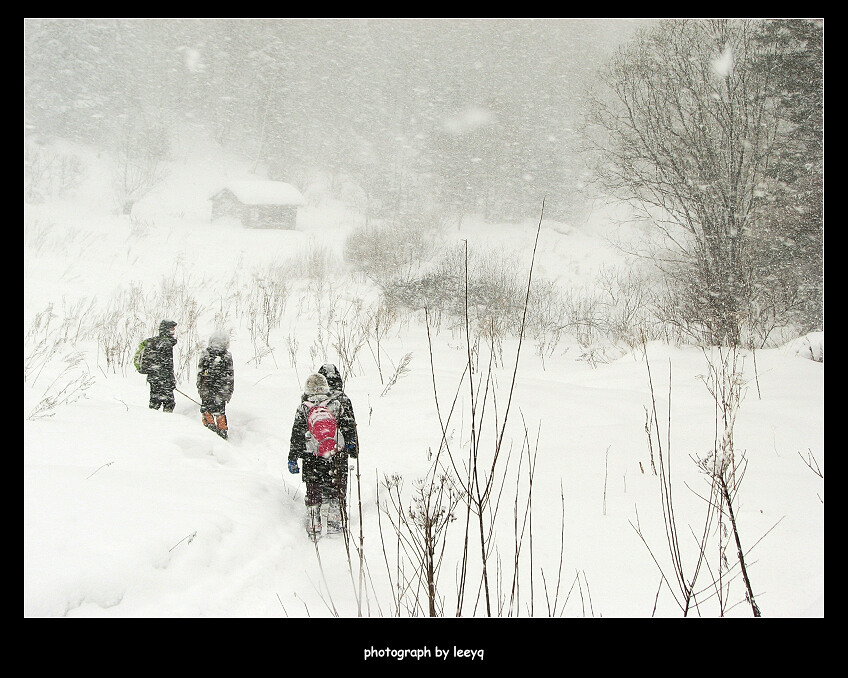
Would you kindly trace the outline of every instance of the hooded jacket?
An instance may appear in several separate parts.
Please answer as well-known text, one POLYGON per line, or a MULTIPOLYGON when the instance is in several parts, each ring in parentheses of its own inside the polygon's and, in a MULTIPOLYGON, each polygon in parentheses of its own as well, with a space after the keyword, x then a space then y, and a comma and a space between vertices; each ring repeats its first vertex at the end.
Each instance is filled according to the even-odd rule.
POLYGON ((341 375, 340 375, 336 366, 332 364, 324 364, 318 371, 318 373, 324 376, 327 380, 329 388, 333 391, 343 392, 343 381, 341 375))
POLYGON ((324 376, 327 380, 331 393, 340 400, 346 413, 344 422, 339 422, 345 437, 347 447, 346 454, 350 452, 352 446, 353 456, 358 455, 358 442, 355 417, 352 403, 349 398, 344 392, 343 387, 343 380, 336 366, 332 364, 324 364, 317 372, 324 376))
POLYGON ((178 341, 171 331, 176 327, 177 323, 171 320, 162 320, 159 326, 158 335, 152 339, 148 346, 148 350, 151 354, 150 367, 147 373, 147 382, 157 390, 168 390, 173 391, 176 387, 173 358, 173 348, 178 341))
POLYGON ((197 378, 196 383, 199 395, 204 404, 222 404, 229 401, 234 391, 234 372, 232 356, 228 350, 229 344, 229 336, 225 333, 220 331, 212 334, 208 345, 202 352, 198 362, 197 378))
MULTIPOLYGON (((309 392, 301 394, 301 402, 296 411, 290 439, 289 461, 303 460, 302 479, 308 483, 331 483, 336 475, 347 474, 347 461, 350 449, 346 446, 327 459, 315 456, 307 450, 307 415, 312 404, 332 399, 338 403, 338 411, 337 420, 338 428, 345 446, 353 445, 356 450, 356 425, 352 405, 344 393, 333 386, 341 386, 341 378, 334 366, 325 366, 318 372, 326 377, 328 388, 326 392, 309 392)), ((308 387, 311 382, 307 380, 308 387)))

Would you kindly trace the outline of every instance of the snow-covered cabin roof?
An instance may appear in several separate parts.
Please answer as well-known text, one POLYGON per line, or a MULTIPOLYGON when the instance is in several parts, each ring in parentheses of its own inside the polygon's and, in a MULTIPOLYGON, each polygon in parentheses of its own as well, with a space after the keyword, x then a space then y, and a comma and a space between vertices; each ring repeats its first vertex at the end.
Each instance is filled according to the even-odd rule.
POLYGON ((243 180, 230 182, 223 190, 218 192, 212 197, 217 197, 225 190, 232 192, 241 203, 248 205, 289 205, 296 206, 305 204, 305 199, 298 189, 290 184, 284 182, 265 180, 243 180))

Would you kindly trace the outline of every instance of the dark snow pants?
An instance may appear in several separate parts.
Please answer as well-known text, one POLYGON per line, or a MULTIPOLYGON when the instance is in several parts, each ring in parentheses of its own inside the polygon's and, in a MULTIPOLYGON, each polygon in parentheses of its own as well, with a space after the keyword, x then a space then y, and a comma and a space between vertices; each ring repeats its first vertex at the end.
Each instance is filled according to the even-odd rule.
POLYGON ((319 505, 332 499, 338 499, 340 504, 344 506, 347 492, 347 460, 341 456, 330 462, 328 471, 319 474, 305 473, 305 483, 306 487, 305 500, 305 506, 311 506, 319 505))
POLYGON ((175 400, 173 390, 164 390, 158 389, 151 383, 150 393, 149 408, 158 410, 161 405, 164 412, 173 412, 175 407, 175 400))

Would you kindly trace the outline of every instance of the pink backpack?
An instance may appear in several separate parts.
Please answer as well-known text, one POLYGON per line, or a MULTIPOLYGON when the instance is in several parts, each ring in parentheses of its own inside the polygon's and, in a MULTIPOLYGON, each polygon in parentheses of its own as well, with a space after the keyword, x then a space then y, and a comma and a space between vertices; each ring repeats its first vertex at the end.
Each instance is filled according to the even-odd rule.
POLYGON ((329 400, 319 403, 303 402, 307 408, 307 427, 312 440, 307 439, 307 446, 312 449, 314 455, 323 458, 328 458, 334 455, 337 450, 342 448, 339 442, 340 434, 336 417, 338 412, 339 404, 336 400, 329 400))

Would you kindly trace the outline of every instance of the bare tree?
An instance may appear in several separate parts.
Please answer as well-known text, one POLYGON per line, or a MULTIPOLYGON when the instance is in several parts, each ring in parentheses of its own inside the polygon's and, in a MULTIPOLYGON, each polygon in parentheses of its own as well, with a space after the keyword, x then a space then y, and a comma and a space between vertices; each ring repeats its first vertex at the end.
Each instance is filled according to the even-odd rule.
POLYGON ((609 91, 593 95, 586 137, 596 153, 598 175, 605 190, 632 203, 654 227, 655 238, 647 251, 669 277, 672 303, 668 308, 688 332, 706 343, 739 345, 743 326, 751 319, 756 283, 757 260, 762 244, 754 248, 758 211, 773 196, 771 174, 784 147, 785 106, 770 84, 771 72, 758 66, 764 45, 758 40, 763 22, 749 20, 670 20, 639 36, 612 59, 602 78, 609 91))
POLYGON ((116 151, 116 162, 113 175, 113 188, 120 211, 124 214, 130 214, 132 206, 165 178, 166 171, 162 162, 167 149, 167 142, 162 125, 150 124, 141 116, 140 124, 126 123, 121 130, 116 151))

